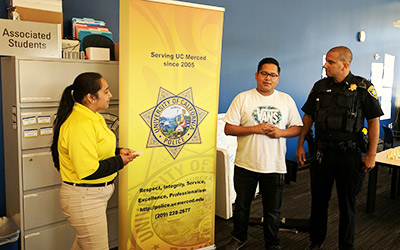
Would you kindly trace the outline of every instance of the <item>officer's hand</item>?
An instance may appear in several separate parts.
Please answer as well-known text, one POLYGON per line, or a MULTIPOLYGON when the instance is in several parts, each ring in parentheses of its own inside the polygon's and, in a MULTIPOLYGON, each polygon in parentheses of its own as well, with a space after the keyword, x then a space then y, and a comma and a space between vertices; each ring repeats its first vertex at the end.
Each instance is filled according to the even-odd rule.
POLYGON ((304 146, 298 146, 296 150, 296 156, 297 160, 301 165, 302 166, 303 166, 306 160, 305 151, 303 147, 304 146))
POLYGON ((364 166, 363 171, 366 172, 371 171, 375 166, 375 155, 371 155, 367 154, 363 159, 362 161, 364 166))

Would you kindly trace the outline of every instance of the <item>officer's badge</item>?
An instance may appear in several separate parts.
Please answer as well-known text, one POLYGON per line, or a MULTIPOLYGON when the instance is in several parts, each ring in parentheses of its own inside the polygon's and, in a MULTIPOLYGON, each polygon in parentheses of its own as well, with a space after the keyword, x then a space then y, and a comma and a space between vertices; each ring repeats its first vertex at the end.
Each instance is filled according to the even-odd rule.
POLYGON ((357 89, 357 85, 355 84, 351 84, 349 88, 350 91, 355 91, 357 89))
POLYGON ((370 95, 376 99, 378 99, 378 96, 376 91, 373 85, 371 85, 367 90, 370 95))

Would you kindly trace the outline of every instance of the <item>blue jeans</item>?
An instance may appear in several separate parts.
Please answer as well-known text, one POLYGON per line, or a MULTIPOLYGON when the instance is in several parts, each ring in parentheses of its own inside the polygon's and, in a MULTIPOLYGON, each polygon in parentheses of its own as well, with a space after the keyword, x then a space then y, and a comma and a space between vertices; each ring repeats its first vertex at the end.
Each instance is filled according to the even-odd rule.
POLYGON ((234 173, 234 187, 237 194, 233 216, 234 220, 234 230, 232 231, 232 235, 239 240, 243 242, 247 240, 248 225, 251 203, 255 195, 257 185, 259 182, 259 190, 262 196, 264 223, 263 227, 264 231, 264 237, 266 249, 267 247, 279 245, 278 233, 280 224, 280 211, 282 200, 284 181, 284 174, 273 173, 265 174, 250 171, 237 166, 235 166, 234 173))

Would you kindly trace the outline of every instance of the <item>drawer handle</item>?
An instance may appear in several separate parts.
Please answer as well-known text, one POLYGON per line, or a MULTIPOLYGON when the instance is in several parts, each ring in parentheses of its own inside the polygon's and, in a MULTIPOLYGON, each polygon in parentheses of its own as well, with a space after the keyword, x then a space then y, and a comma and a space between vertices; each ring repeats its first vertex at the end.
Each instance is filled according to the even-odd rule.
POLYGON ((26 234, 24 238, 27 239, 31 237, 39 236, 40 234, 40 232, 35 232, 37 233, 32 233, 27 235, 26 234))
POLYGON ((24 199, 25 198, 37 197, 39 195, 37 194, 30 194, 28 195, 24 195, 24 199))

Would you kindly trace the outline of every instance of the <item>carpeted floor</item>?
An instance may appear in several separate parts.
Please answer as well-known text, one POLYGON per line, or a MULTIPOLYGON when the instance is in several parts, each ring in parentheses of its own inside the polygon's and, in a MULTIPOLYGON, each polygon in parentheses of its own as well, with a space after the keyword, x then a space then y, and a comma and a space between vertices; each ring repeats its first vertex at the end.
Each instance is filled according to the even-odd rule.
MULTIPOLYGON (((390 187, 391 175, 388 168, 379 168, 376 202, 376 209, 374 213, 370 214, 366 214, 366 204, 368 181, 368 175, 366 175, 362 192, 358 195, 356 227, 355 249, 363 250, 378 249, 386 249, 391 250, 400 249, 400 196, 397 196, 395 200, 390 199, 390 187)), ((285 186, 283 203, 281 211, 282 217, 290 219, 307 219, 309 215, 310 206, 309 169, 298 170, 297 181, 285 186)), ((329 209, 328 234, 324 244, 323 249, 329 250, 334 249, 338 249, 337 239, 338 231, 338 222, 339 218, 337 200, 335 191, 333 191, 329 209)), ((298 250, 303 249, 309 244, 309 237, 307 232, 298 232, 281 230, 279 234, 282 249, 298 250)), ((215 230, 217 247, 222 245, 226 241, 230 239, 230 235, 233 225, 232 219, 227 220, 216 217, 216 221, 215 230)), ((245 246, 240 250, 251 250, 264 249, 263 230, 258 226, 250 225, 248 239, 245 246)), ((251 217, 258 218, 262 216, 262 211, 261 198, 257 197, 253 202, 252 207, 251 217)))

